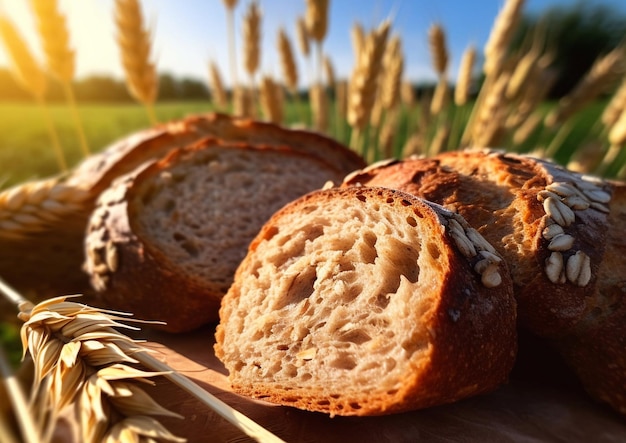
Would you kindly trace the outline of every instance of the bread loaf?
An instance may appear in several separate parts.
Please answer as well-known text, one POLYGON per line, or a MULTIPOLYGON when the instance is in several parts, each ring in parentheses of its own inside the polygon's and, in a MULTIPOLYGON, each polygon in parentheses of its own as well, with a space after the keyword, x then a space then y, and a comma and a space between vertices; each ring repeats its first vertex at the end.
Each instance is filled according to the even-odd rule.
POLYGON ((85 268, 98 295, 106 305, 115 309, 129 311, 142 318, 167 322, 163 329, 174 332, 188 331, 217 318, 220 299, 230 286, 235 269, 245 254, 249 242, 268 218, 284 204, 312 190, 322 187, 327 180, 341 180, 342 174, 332 166, 310 155, 289 149, 240 145, 208 139, 192 146, 175 150, 162 160, 150 163, 121 178, 102 194, 88 225, 85 268))
POLYGON ((490 245, 459 216, 405 193, 381 188, 332 189, 310 193, 278 211, 262 228, 237 271, 235 281, 222 301, 214 351, 227 368, 234 391, 285 405, 340 415, 381 415, 442 404, 494 389, 506 380, 516 355, 516 310, 507 265, 490 245))
POLYGON ((596 398, 607 402, 626 415, 626 301, 623 294, 626 289, 626 241, 624 184, 611 183, 565 170, 550 161, 482 149, 446 153, 427 159, 411 159, 381 163, 356 172, 345 179, 343 186, 384 186, 402 190, 438 203, 460 214, 488 240, 505 258, 511 268, 521 327, 546 340, 558 350, 578 375, 586 389, 596 398))

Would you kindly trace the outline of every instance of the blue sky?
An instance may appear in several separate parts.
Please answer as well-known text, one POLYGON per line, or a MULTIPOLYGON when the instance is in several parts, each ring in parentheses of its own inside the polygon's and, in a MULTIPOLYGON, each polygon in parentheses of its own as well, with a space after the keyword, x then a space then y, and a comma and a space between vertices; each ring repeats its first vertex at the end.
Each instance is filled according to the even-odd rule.
MULTIPOLYGON (((450 76, 455 77, 460 57, 468 44, 473 43, 482 51, 494 20, 505 0, 330 0, 331 8, 330 26, 324 48, 331 58, 339 77, 348 77, 354 64, 349 32, 354 22, 358 21, 368 28, 378 25, 383 19, 391 15, 393 19, 393 30, 402 35, 406 62, 406 77, 413 80, 433 79, 427 40, 428 27, 434 22, 442 24, 447 34, 451 65, 450 76)), ((142 0, 145 18, 155 37, 153 51, 159 69, 176 75, 206 79, 208 60, 216 60, 227 82, 229 69, 226 29, 225 10, 221 0, 142 0)), ((73 45, 77 53, 77 75, 106 74, 122 77, 122 71, 114 37, 113 0, 59 0, 60 7, 67 17, 73 45)), ((261 72, 281 76, 278 56, 275 50, 277 28, 282 25, 295 42, 295 18, 305 13, 305 0, 259 0, 263 14, 262 30, 263 38, 261 72)), ((7 14, 18 26, 36 54, 41 54, 27 0, 0 0, 0 12, 7 14)), ((534 13, 553 5, 572 5, 578 0, 526 0, 525 12, 534 13)), ((241 19, 250 0, 239 0, 236 10, 238 54, 241 53, 241 19)), ((309 78, 310 64, 298 54, 301 85, 306 84, 309 78)), ((626 0, 588 0, 589 3, 609 4, 626 13, 626 0)), ((0 44, 0 66, 8 65, 4 49, 0 44)))

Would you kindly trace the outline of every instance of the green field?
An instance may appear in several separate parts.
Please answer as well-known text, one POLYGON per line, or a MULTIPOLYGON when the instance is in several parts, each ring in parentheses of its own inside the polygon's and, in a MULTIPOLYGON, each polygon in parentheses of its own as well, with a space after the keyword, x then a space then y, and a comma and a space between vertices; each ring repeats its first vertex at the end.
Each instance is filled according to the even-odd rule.
MULTIPOLYGON (((32 179, 52 176, 59 172, 42 111, 38 106, 28 103, 5 103, 0 103, 0 189, 32 179)), ((147 115, 143 107, 135 104, 89 104, 80 106, 79 113, 92 152, 99 151, 121 137, 150 125, 147 115)), ((591 139, 601 139, 596 123, 605 103, 598 102, 585 108, 572 122, 566 132, 566 137, 556 157, 559 162, 566 163, 572 154, 591 139)), ((63 104, 48 106, 48 112, 59 135, 70 168, 83 158, 69 109, 63 104)), ((161 122, 191 114, 212 111, 211 103, 207 101, 161 103, 156 106, 156 116, 161 122)), ((540 145, 547 145, 554 134, 545 130, 538 132, 521 146, 514 147, 517 151, 528 152, 540 145)), ((403 145, 407 134, 407 113, 401 116, 395 144, 397 153, 403 145)), ((289 122, 294 123, 300 113, 293 105, 288 108, 289 122)), ((344 128, 342 141, 347 142, 348 131, 344 128)), ((512 144, 506 143, 500 147, 512 149, 512 144)), ((544 107, 546 111, 554 105, 546 103, 544 107)), ((335 126, 332 122, 331 127, 335 133, 335 126)))

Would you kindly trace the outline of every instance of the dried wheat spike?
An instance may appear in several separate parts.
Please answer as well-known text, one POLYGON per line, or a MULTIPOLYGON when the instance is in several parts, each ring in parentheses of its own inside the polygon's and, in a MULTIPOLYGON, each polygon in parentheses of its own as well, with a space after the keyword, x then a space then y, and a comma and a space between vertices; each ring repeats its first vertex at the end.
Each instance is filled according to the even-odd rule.
POLYGON ((491 140, 493 140, 503 124, 505 99, 504 98, 505 90, 510 78, 510 73, 502 73, 496 80, 478 111, 477 119, 472 129, 472 134, 474 145, 484 147, 491 146, 491 140))
POLYGON ((305 57, 308 57, 310 53, 309 37, 306 25, 305 19, 301 17, 298 17, 296 23, 296 28, 298 43, 300 50, 305 57))
POLYGON ((329 0, 306 0, 307 6, 305 19, 306 23, 307 33, 310 38, 320 43, 323 41, 326 35, 328 26, 328 12, 329 0))
POLYGON ((454 101, 457 106, 462 106, 466 104, 469 98, 472 84, 474 66, 477 54, 475 45, 469 45, 464 52, 462 57, 454 95, 454 101))
POLYGON ((429 37, 429 42, 433 65, 434 68, 439 77, 445 77, 448 65, 448 50, 447 50, 445 34, 443 28, 440 24, 436 23, 430 26, 428 35, 429 37))
POLYGON ((362 129, 368 124, 376 96, 378 84, 378 77, 381 67, 380 61, 384 52, 390 27, 390 23, 386 20, 375 30, 370 33, 364 43, 363 53, 358 64, 355 67, 350 82, 348 98, 348 122, 353 128, 362 129))
POLYGON ((286 33, 283 28, 280 28, 278 32, 278 50, 280 57, 283 75, 287 89, 292 93, 296 93, 298 85, 298 72, 293 52, 291 43, 286 33))
POLYGON ((217 65, 213 60, 209 64, 209 76, 211 91, 211 95, 215 104, 216 105, 221 108, 225 108, 228 104, 228 100, 226 91, 224 87, 221 74, 217 65))
POLYGON ((496 18, 484 50, 485 59, 484 70, 485 74, 490 75, 497 75, 504 64, 511 39, 516 29, 522 14, 524 4, 524 0, 507 0, 503 7, 496 18))
POLYGON ((338 116, 341 120, 345 120, 347 117, 348 88, 348 82, 345 80, 338 80, 335 87, 336 93, 336 98, 337 112, 338 116))
POLYGON ((626 109, 621 111, 621 115, 615 123, 611 128, 608 138, 611 145, 618 146, 623 146, 626 142, 626 109))
POLYGON ((513 135, 513 140, 514 144, 519 146, 525 142, 536 130, 539 126, 542 120, 542 115, 537 112, 530 114, 516 130, 513 135))
POLYGON ((114 328, 131 328, 119 321, 124 319, 119 313, 107 312, 81 304, 67 301, 67 297, 57 297, 37 304, 22 304, 19 316, 24 322, 21 331, 21 338, 24 351, 31 354, 35 367, 33 387, 33 409, 40 412, 43 427, 53 427, 60 411, 67 405, 74 404, 83 442, 119 441, 138 441, 142 438, 151 437, 174 442, 186 441, 173 435, 151 416, 156 415, 183 418, 179 415, 162 408, 132 380, 151 383, 146 378, 164 374, 160 372, 147 372, 128 365, 140 363, 132 356, 143 349, 136 342, 119 332, 114 328))
POLYGON ((361 24, 355 21, 351 29, 351 40, 353 49, 355 64, 357 66, 360 62, 360 58, 364 51, 365 44, 366 38, 365 32, 361 24))
POLYGON ((382 155, 382 158, 392 158, 394 155, 393 149, 396 138, 399 120, 399 115, 398 108, 395 108, 387 113, 385 120, 379 135, 379 149, 382 155))
POLYGON ((38 100, 42 101, 47 89, 47 84, 45 74, 28 47, 25 41, 11 21, 7 18, 0 15, 0 35, 10 59, 12 71, 19 83, 38 100))
POLYGON ((406 107, 410 109, 414 107, 416 103, 415 91, 413 85, 410 81, 402 81, 400 93, 402 102, 406 107))
POLYGON ((329 108, 328 97, 325 89, 322 84, 317 83, 310 87, 310 99, 313 116, 313 124, 315 129, 320 132, 327 132, 329 123, 328 117, 329 113, 329 108))
POLYGON ((252 78, 258 69, 260 63, 261 25, 261 12, 256 1, 253 1, 249 6, 244 18, 243 32, 244 48, 244 65, 247 72, 252 78))
POLYGON ((619 87, 613 95, 611 99, 602 113, 601 120, 607 129, 610 129, 618 120, 624 109, 626 109, 626 77, 625 77, 619 87))
POLYGON ((438 128, 429 148, 429 155, 436 155, 441 152, 445 151, 445 148, 448 142, 451 130, 448 124, 442 124, 438 128))
POLYGON ((588 72, 572 90, 564 97, 560 100, 558 105, 546 118, 545 123, 549 128, 564 122, 603 92, 612 86, 624 73, 625 53, 623 47, 618 47, 607 54, 598 58, 594 63, 588 72))
POLYGON ((116 0, 115 7, 115 19, 117 27, 117 40, 126 77, 127 86, 132 96, 143 104, 150 105, 155 102, 158 88, 158 78, 155 65, 150 62, 151 40, 150 33, 144 28, 142 11, 138 0, 116 0))
POLYGON ((234 88, 233 94, 234 110, 234 115, 242 117, 255 118, 257 113, 255 104, 254 95, 254 91, 250 89, 240 86, 234 88))
POLYGON ((261 80, 260 89, 260 97, 261 107, 264 115, 268 121, 279 124, 283 119, 284 98, 282 93, 282 89, 270 76, 263 76, 261 80))
POLYGON ((447 81, 445 78, 441 78, 436 85, 434 93, 432 99, 431 98, 430 111, 431 115, 435 116, 439 114, 447 106, 449 99, 449 86, 447 81))

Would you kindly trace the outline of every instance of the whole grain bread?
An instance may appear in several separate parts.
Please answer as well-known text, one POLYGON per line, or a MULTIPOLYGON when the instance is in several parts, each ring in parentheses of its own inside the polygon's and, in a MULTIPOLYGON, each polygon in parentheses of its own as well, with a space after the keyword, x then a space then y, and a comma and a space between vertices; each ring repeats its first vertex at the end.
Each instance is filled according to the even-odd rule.
POLYGON ((468 150, 441 154, 432 158, 382 162, 347 176, 342 186, 384 186, 402 190, 441 204, 465 217, 502 255, 510 265, 518 307, 519 324, 523 328, 544 339, 557 349, 578 375, 584 386, 595 398, 607 402, 622 414, 626 414, 626 265, 625 184, 612 183, 569 171, 547 160, 489 150, 468 150))
POLYGON ((327 180, 341 180, 341 171, 310 155, 285 148, 240 145, 207 139, 194 145, 172 151, 165 159, 146 164, 119 179, 101 195, 88 225, 85 268, 99 297, 108 307, 131 312, 141 318, 167 322, 163 329, 174 332, 187 331, 217 319, 220 299, 230 286, 236 267, 245 255, 248 244, 266 220, 284 204, 312 190, 321 188, 327 180))
POLYGON ((489 244, 459 216, 408 194, 382 188, 335 188, 311 193, 285 206, 268 221, 251 244, 247 255, 238 269, 234 283, 222 301, 214 351, 229 371, 230 382, 236 392, 290 406, 337 415, 381 415, 446 403, 491 390, 506 381, 514 361, 516 349, 516 309, 507 265, 489 244))

